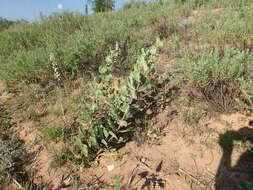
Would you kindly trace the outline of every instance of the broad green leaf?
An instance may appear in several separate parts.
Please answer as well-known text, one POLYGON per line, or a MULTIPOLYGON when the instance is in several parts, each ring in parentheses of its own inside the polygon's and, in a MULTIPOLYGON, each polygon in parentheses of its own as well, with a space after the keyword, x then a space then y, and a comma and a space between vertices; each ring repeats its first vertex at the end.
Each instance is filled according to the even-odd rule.
POLYGON ((125 103, 121 106, 120 110, 124 113, 128 112, 128 111, 130 107, 131 106, 127 103, 125 103))
POLYGON ((79 128, 79 132, 82 136, 86 136, 87 134, 87 132, 80 127, 79 128))
POLYGON ((133 79, 139 83, 140 81, 140 76, 139 72, 135 72, 134 70, 131 74, 133 79))
POLYGON ((103 131, 105 137, 108 138, 109 134, 107 130, 104 128, 103 131))
POLYGON ((157 38, 156 40, 155 47, 158 48, 159 48, 163 46, 163 42, 159 39, 161 38, 157 38))
POLYGON ((118 175, 115 179, 114 186, 114 190, 121 190, 120 176, 119 178, 118 175))
POLYGON ((119 143, 123 143, 124 141, 124 140, 121 136, 118 141, 119 143))
POLYGON ((114 139, 118 140, 118 137, 111 131, 109 131, 109 133, 114 139))
POLYGON ((119 126, 124 126, 125 127, 129 124, 124 120, 119 120, 118 123, 119 126))
POLYGON ((91 145, 98 147, 99 146, 97 140, 94 136, 90 136, 89 138, 91 143, 93 144, 91 145))
POLYGON ((102 74, 106 73, 107 72, 107 68, 104 66, 100 66, 99 69, 99 73, 102 74))
POLYGON ((88 156, 88 152, 89 154, 88 150, 88 146, 85 144, 83 144, 80 138, 76 138, 75 141, 76 146, 80 149, 83 155, 88 156))
POLYGON ((101 143, 102 143, 107 147, 108 144, 107 143, 103 138, 101 141, 101 143))

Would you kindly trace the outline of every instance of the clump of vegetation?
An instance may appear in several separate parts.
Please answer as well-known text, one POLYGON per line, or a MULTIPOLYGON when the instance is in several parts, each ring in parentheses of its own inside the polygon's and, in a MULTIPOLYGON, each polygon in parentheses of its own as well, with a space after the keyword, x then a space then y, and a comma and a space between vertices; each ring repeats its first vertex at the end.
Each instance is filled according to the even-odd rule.
POLYGON ((145 6, 146 3, 143 1, 129 0, 127 1, 125 1, 123 5, 123 8, 122 9, 124 10, 136 8, 142 8, 140 7, 145 6))
POLYGON ((196 127, 199 122, 201 118, 202 114, 197 112, 185 112, 183 115, 184 120, 187 125, 191 126, 196 127))
POLYGON ((42 133, 44 136, 45 140, 52 141, 56 141, 56 142, 60 140, 63 140, 64 139, 64 135, 63 128, 60 124, 55 122, 56 123, 53 123, 48 126, 42 126, 42 133))
POLYGON ((60 167, 68 161, 70 160, 74 160, 73 155, 72 151, 71 153, 68 147, 63 147, 63 148, 57 151, 55 151, 53 158, 53 162, 51 164, 52 167, 60 167))
POLYGON ((76 145, 84 156, 89 160, 99 151, 104 148, 113 149, 111 148, 116 148, 126 142, 129 138, 128 134, 135 129, 133 121, 134 117, 143 109, 144 109, 143 98, 148 95, 151 90, 155 80, 154 77, 155 72, 154 65, 158 58, 157 55, 157 50, 161 45, 160 40, 157 40, 156 45, 147 50, 142 49, 142 52, 137 61, 132 72, 123 80, 119 81, 117 86, 113 88, 112 73, 112 65, 116 62, 120 50, 119 50, 117 46, 116 50, 111 50, 111 53, 107 57, 105 63, 100 66, 99 71, 101 76, 95 77, 88 83, 89 89, 84 98, 84 106, 81 119, 84 126, 80 128, 80 134, 78 138, 76 138, 76 145))
POLYGON ((2 104, 0 102, 0 188, 3 188, 11 182, 12 182, 12 179, 18 179, 24 175, 22 169, 23 162, 25 157, 27 156, 26 152, 22 149, 22 142, 14 137, 15 136, 11 135, 10 130, 13 125, 11 122, 11 119, 8 112, 6 111, 6 107, 2 104))
POLYGON ((0 18, 0 32, 4 30, 9 28, 10 26, 14 24, 14 22, 1 17, 0 18))
MULTIPOLYGON (((149 6, 143 6, 139 9, 129 9, 112 13, 100 13, 89 16, 85 16, 78 13, 74 13, 66 12, 58 14, 54 14, 48 17, 42 17, 39 22, 27 23, 19 23, 8 29, 0 32, 0 61, 5 64, 0 64, 0 77, 8 84, 15 84, 22 82, 27 84, 36 83, 44 86, 49 83, 58 81, 54 76, 54 66, 56 65, 62 81, 76 78, 86 76, 88 72, 92 72, 97 71, 101 63, 105 58, 109 51, 117 40, 120 50, 119 60, 114 68, 123 68, 129 71, 133 66, 142 47, 150 47, 155 40, 155 37, 150 29, 149 25, 157 25, 161 37, 168 37, 174 30, 175 24, 181 16, 185 14, 185 11, 176 11, 181 6, 177 5, 165 6, 166 3, 162 4, 156 3, 150 3, 149 6), (159 19, 163 18, 164 22, 159 26, 159 19), (49 58, 53 55, 54 61, 49 58), (173 24, 170 20, 174 20, 173 24), (167 18, 170 18, 167 23, 167 18)), ((183 10, 190 10, 190 7, 182 5, 183 10)))
POLYGON ((115 6, 115 2, 112 0, 94 0, 93 2, 94 6, 93 4, 94 7, 93 8, 94 12, 102 12, 111 11, 113 10, 115 6))
POLYGON ((246 50, 252 51, 252 43, 251 32, 253 28, 252 15, 252 6, 244 6, 238 10, 237 8, 231 9, 226 9, 223 14, 218 14, 214 18, 210 18, 208 14, 206 17, 203 17, 200 23, 200 35, 206 40, 210 43, 214 43, 220 46, 230 45, 234 47, 246 50))
POLYGON ((4 139, 6 140, 1 140, 0 145, 0 180, 1 184, 3 184, 10 181, 13 176, 11 175, 18 175, 19 171, 18 170, 19 168, 22 164, 22 159, 20 158, 24 157, 25 153, 23 151, 20 147, 21 143, 19 140, 9 139, 4 139))
POLYGON ((213 104, 219 110, 225 112, 230 111, 235 107, 236 99, 245 100, 244 102, 252 106, 252 99, 249 98, 250 94, 242 86, 249 86, 252 82, 251 74, 252 66, 252 56, 250 53, 236 49, 226 47, 224 48, 209 47, 205 47, 192 52, 187 55, 180 64, 180 69, 185 75, 191 84, 201 92, 207 100, 209 102, 213 104))
MULTIPOLYGON (((208 0, 192 0, 192 2, 193 2, 195 6, 201 6, 208 3, 210 1, 208 0)), ((177 0, 174 2, 182 4, 187 3, 188 3, 187 0, 177 0)))

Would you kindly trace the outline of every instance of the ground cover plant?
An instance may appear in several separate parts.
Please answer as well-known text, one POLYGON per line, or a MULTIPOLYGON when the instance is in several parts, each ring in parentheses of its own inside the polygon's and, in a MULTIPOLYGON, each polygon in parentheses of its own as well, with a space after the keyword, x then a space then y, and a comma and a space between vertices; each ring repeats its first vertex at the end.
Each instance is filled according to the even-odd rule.
POLYGON ((207 100, 212 103, 215 107, 223 112, 230 111, 234 108, 236 101, 245 100, 244 104, 245 103, 250 105, 248 106, 252 106, 252 99, 250 98, 252 91, 250 88, 252 81, 252 55, 247 52, 236 49, 233 49, 226 47, 223 49, 213 47, 204 47, 193 52, 186 56, 187 57, 181 61, 180 66, 182 71, 188 78, 191 84, 196 88, 201 91, 207 100), (245 90, 245 86, 249 87, 249 89, 245 90))
POLYGON ((26 176, 27 175, 23 173, 22 167, 27 156, 27 153, 23 149, 21 145, 22 145, 22 141, 16 138, 15 135, 10 133, 12 128, 14 124, 11 122, 11 118, 9 114, 5 105, 1 103, 0 106, 0 160, 0 188, 4 188, 5 187, 13 181, 11 180, 18 180, 23 181, 26 176))

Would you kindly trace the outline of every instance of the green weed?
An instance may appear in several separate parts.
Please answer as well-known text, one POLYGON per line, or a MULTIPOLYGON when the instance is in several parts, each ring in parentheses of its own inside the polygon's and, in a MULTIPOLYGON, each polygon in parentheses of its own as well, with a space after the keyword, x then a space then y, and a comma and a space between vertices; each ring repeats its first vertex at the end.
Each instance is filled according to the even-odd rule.
POLYGON ((201 120, 202 115, 201 113, 195 112, 185 112, 183 115, 184 121, 187 125, 191 126, 196 127, 199 122, 200 118, 201 120))
POLYGON ((58 151, 55 151, 53 156, 53 160, 51 165, 54 167, 60 167, 64 164, 69 160, 72 160, 73 156, 73 154, 69 151, 68 147, 64 147, 58 151))
POLYGON ((27 111, 24 111, 24 113, 22 113, 22 118, 25 120, 39 121, 39 117, 40 117, 37 111, 34 107, 29 107, 27 111))
POLYGON ((56 141, 63 140, 64 138, 64 134, 62 125, 56 122, 54 123, 53 123, 48 126, 42 126, 42 133, 45 139, 45 140, 49 141, 53 141, 58 142, 56 141))

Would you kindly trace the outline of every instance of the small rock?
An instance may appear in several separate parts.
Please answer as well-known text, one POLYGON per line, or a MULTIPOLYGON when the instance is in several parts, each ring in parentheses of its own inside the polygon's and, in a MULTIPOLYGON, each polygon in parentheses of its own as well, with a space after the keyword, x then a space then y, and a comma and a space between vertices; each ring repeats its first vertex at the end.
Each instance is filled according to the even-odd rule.
POLYGON ((107 169, 110 173, 115 167, 114 165, 108 165, 107 168, 107 169))
POLYGON ((145 112, 149 115, 151 115, 153 112, 149 109, 145 112))

